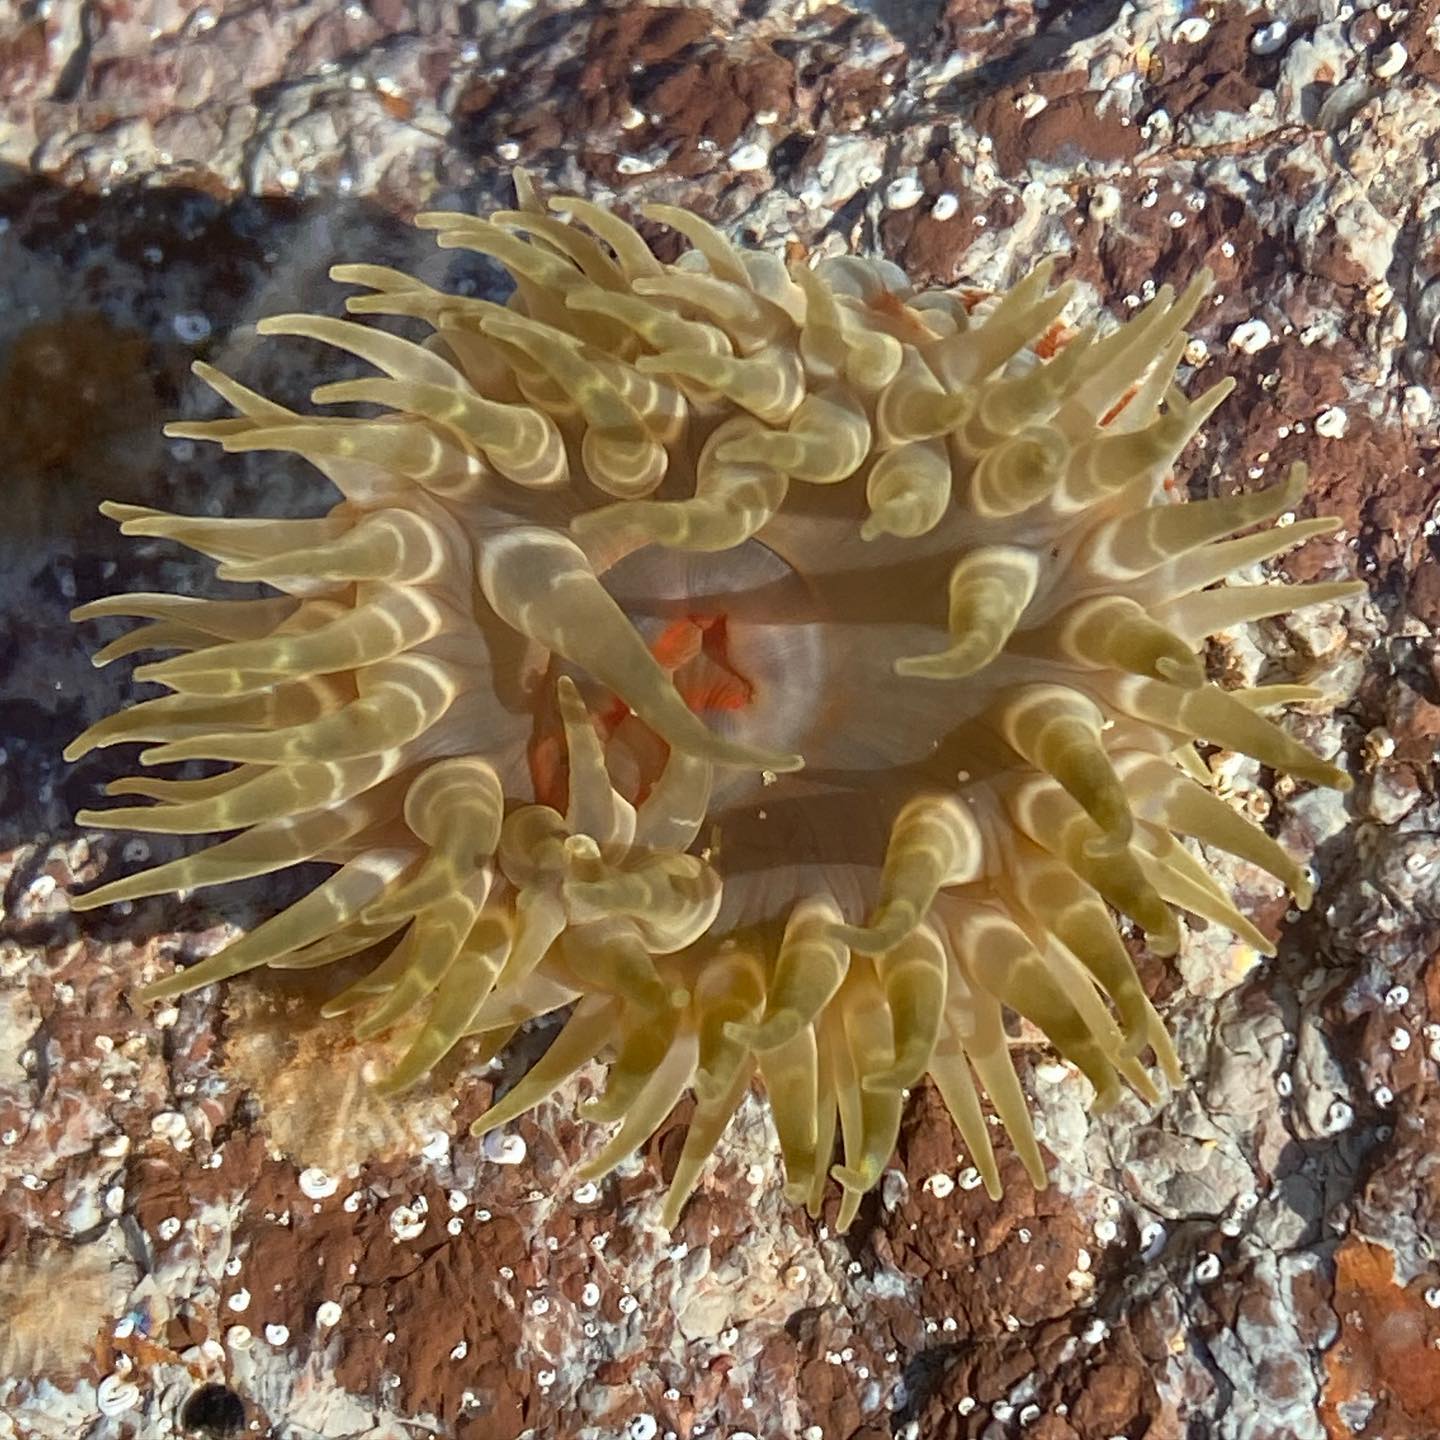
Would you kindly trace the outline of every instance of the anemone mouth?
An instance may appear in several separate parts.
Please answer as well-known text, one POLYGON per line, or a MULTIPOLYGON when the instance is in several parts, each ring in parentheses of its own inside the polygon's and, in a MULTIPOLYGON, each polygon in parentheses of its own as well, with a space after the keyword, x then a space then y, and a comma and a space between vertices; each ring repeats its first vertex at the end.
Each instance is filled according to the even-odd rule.
MULTIPOLYGON (((686 705, 716 733, 744 745, 803 757, 804 768, 784 775, 768 770, 722 769, 714 776, 705 824, 696 841, 723 880, 725 899, 711 932, 721 934, 756 925, 779 931, 798 894, 831 894, 845 918, 858 924, 874 902, 892 821, 917 784, 917 768, 937 750, 954 708, 930 686, 908 686, 887 672, 895 640, 874 634, 873 610, 862 625, 849 575, 820 561, 815 543, 788 546, 802 572, 761 539, 753 538, 718 554, 684 552, 646 543, 596 573, 667 672, 686 705), (894 704, 894 689, 923 691, 908 703, 894 704)), ((617 697, 587 685, 582 671, 562 664, 557 670, 574 674, 605 743, 606 766, 616 789, 633 803, 642 803, 663 771, 669 747, 617 697)), ((890 582, 892 567, 871 567, 881 587, 890 582)), ((564 787, 557 779, 544 787, 563 806, 564 787)))
POLYGON ((586 1118, 620 1126, 585 1170, 599 1177, 645 1139, 688 1089, 698 1102, 663 1217, 672 1223, 745 1091, 758 1077, 771 1100, 792 1197, 818 1211, 828 1178, 840 1182, 842 1228, 889 1159, 907 1086, 934 1079, 992 1195, 1000 1190, 982 1091, 1037 1185, 1046 1176, 1004 1030, 1007 1011, 1031 1020, 1109 1106, 1124 1087, 1159 1098, 1144 1056, 1174 1082, 1177 1058, 1114 927, 1118 911, 1170 955, 1184 909, 1270 948, 1176 835, 1222 847, 1266 869, 1306 904, 1312 889, 1298 862, 1209 791, 1195 741, 1221 743, 1316 784, 1346 780, 1261 712, 1320 695, 1297 684, 1227 694, 1207 681, 1197 650, 1217 628, 1358 592, 1359 585, 1251 586, 1218 582, 1330 526, 1324 520, 1253 531, 1299 499, 1304 472, 1260 492, 1177 505, 1165 489, 1171 465, 1227 388, 1187 400, 1173 379, 1205 278, 1102 337, 1057 327, 1067 296, 1044 264, 1005 295, 915 294, 891 266, 853 259, 792 266, 738 249, 687 212, 651 208, 695 247, 667 267, 616 217, 578 198, 541 202, 518 175, 519 208, 491 217, 419 216, 440 242, 497 257, 518 282, 508 306, 449 296, 377 265, 336 266, 352 313, 408 316, 432 327, 426 346, 348 320, 273 316, 261 332, 313 338, 368 360, 381 376, 320 386, 314 401, 379 405, 378 419, 295 414, 202 365, 196 371, 237 409, 236 418, 168 427, 233 451, 290 450, 316 463, 345 498, 319 521, 205 520, 110 503, 124 533, 172 538, 218 559, 221 579, 266 582, 277 594, 254 602, 123 595, 80 607, 76 619, 131 615, 150 622, 97 653, 97 664, 150 648, 178 652, 135 671, 172 692, 96 723, 66 753, 142 740, 144 766, 204 758, 232 767, 202 780, 139 775, 110 787, 155 803, 80 813, 80 823, 180 834, 238 832, 206 850, 74 898, 76 908, 264 874, 310 859, 336 867, 316 890, 210 958, 149 988, 173 996, 262 965, 309 969, 386 946, 384 959, 326 1006, 368 1036, 402 1026, 409 1045, 385 1086, 409 1086, 468 1035, 490 1056, 528 1019, 570 1007, 554 1045, 476 1127, 495 1128, 541 1102, 593 1057, 609 1061, 608 1087, 586 1118))
MULTIPOLYGON (((596 568, 602 583, 666 672, 686 705, 713 731, 739 743, 778 753, 799 753, 808 761, 826 717, 826 698, 829 693, 826 616, 810 581, 761 539, 752 538, 720 553, 684 552, 651 543, 637 546, 607 568, 596 568)), ((758 773, 737 771, 716 778, 722 791, 756 785, 758 773)))

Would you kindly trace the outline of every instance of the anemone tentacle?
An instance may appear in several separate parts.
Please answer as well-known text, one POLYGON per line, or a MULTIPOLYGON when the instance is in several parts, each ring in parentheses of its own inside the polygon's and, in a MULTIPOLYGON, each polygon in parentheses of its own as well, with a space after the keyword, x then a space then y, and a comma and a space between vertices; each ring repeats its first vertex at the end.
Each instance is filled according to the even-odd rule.
POLYGON ((173 539, 219 561, 220 579, 270 584, 279 597, 253 602, 122 595, 80 607, 76 620, 129 615, 148 622, 95 657, 171 650, 135 672, 172 692, 93 725, 66 753, 141 741, 144 766, 204 757, 233 767, 207 780, 132 778, 111 787, 154 803, 80 813, 81 823, 180 834, 240 830, 207 849, 74 898, 77 910, 329 860, 331 879, 215 956, 155 983, 147 997, 174 996, 260 966, 312 969, 385 945, 383 959, 326 1005, 365 1035, 405 1026, 409 1045, 387 1086, 412 1085, 467 1035, 492 1050, 529 1018, 574 1005, 549 1052, 475 1127, 482 1133, 540 1103, 582 1064, 607 1057, 610 1079, 586 1118, 620 1125, 586 1169, 599 1177, 653 1133, 688 1089, 698 1102, 664 1215, 673 1224, 744 1093, 758 1076, 773 1107, 791 1198, 817 1208, 832 1177, 847 1225, 894 1147, 906 1089, 932 1076, 993 1195, 1000 1175, 981 1107, 987 1097, 1037 1185, 1045 1171, 1005 1032, 1007 1010, 1034 1024, 1110 1106, 1125 1087, 1158 1098, 1145 1055, 1174 1084, 1179 1062, 1112 917, 1128 916, 1162 955, 1180 944, 1177 906, 1269 947, 1176 835, 1223 848, 1270 871, 1305 906, 1313 890, 1301 863, 1200 784, 1196 741, 1236 748, 1310 783, 1347 787, 1347 777, 1259 711, 1306 691, 1229 695, 1207 679, 1200 647, 1218 628, 1359 592, 1361 585, 1226 586, 1227 575, 1334 526, 1322 519, 1232 538, 1294 506, 1305 486, 1300 467, 1272 488, 1181 504, 1170 493, 1171 465, 1229 388, 1186 399, 1174 377, 1206 276, 1105 334, 1059 327, 1071 295, 1044 261, 1003 296, 913 291, 894 266, 852 258, 790 265, 740 249, 685 210, 647 207, 694 247, 667 266, 622 219, 574 196, 542 202, 520 174, 517 209, 492 216, 421 215, 439 243, 497 258, 517 282, 508 305, 451 297, 380 265, 337 265, 352 315, 401 315, 433 332, 420 344, 355 321, 276 315, 260 331, 316 340, 374 365, 379 376, 318 387, 315 404, 367 402, 380 416, 298 415, 197 364, 237 417, 168 427, 232 451, 289 450, 316 464, 344 497, 323 520, 198 519, 109 504, 124 533, 173 539))

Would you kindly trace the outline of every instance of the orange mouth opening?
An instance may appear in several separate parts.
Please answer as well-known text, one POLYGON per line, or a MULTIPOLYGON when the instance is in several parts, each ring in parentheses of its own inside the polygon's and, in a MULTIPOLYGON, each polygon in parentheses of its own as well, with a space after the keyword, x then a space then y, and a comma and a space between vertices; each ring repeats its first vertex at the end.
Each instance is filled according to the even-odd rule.
MULTIPOLYGON (((668 673, 686 706, 695 713, 743 711, 755 697, 755 685, 740 671, 731 657, 727 615, 713 613, 685 616, 669 623, 650 643, 651 654, 668 673)), ((564 811, 568 795, 568 761, 558 710, 547 704, 537 716, 528 758, 536 802, 564 811)), ((595 724, 603 743, 628 721, 641 725, 625 701, 613 695, 595 711, 595 724)), ((657 764, 653 774, 643 774, 636 794, 626 797, 639 804, 660 772, 657 764)), ((662 766, 669 748, 645 726, 646 733, 653 741, 658 764, 662 766)))

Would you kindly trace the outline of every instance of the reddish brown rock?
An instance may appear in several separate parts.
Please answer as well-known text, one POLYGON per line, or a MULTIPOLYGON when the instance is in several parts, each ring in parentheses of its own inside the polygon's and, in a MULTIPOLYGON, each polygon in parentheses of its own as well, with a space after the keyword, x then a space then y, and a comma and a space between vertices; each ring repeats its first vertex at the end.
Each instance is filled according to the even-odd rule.
POLYGON ((1321 1414, 1330 1440, 1349 1440, 1360 1422, 1398 1440, 1428 1440, 1440 1427, 1440 1374, 1432 1361, 1440 1331, 1439 1307, 1426 1303, 1423 1283, 1398 1284, 1394 1271, 1394 1257, 1385 1247, 1351 1239, 1337 1251, 1334 1305, 1340 1320, 1340 1336, 1324 1357, 1326 1381, 1321 1414))

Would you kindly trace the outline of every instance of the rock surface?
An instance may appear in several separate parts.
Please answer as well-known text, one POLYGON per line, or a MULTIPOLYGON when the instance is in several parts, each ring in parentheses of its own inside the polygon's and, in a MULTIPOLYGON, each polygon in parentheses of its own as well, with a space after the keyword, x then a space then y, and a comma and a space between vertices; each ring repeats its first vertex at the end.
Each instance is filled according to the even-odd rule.
POLYGON ((1440 1432, 1440 870, 1436 330, 1440 317, 1440 5, 1011 3, 733 4, 52 0, 0 9, 0 464, 8 490, 0 571, 0 1437, 401 1436, 862 1440, 1179 1440, 1426 1440, 1440 1432), (1011 1164, 1003 1203, 986 1200, 933 1091, 916 1094, 890 1171, 845 1238, 784 1206, 765 1107, 750 1101, 674 1235, 655 1225, 674 1125, 601 1187, 573 1179, 591 1140, 566 1101, 481 1144, 466 1132, 502 1073, 461 1064, 398 1103, 370 1098, 363 1081, 377 1057, 315 1018, 315 994, 293 978, 232 985, 150 1014, 128 997, 179 959, 210 953, 276 898, 258 888, 71 915, 68 890, 143 859, 157 841, 76 833, 69 816, 124 766, 105 751, 67 768, 59 746, 127 693, 125 677, 89 666, 94 637, 65 620, 72 604, 117 589, 199 590, 205 572, 159 542, 123 543, 92 512, 102 496, 203 513, 298 514, 324 507, 323 486, 301 467, 161 440, 162 419, 206 405, 185 368, 204 357, 289 403, 316 383, 306 345, 254 344, 253 319, 279 309, 337 310, 332 260, 379 259, 476 292, 495 278, 403 224, 418 209, 495 206, 520 161, 545 185, 620 204, 666 200, 778 251, 886 254, 919 281, 1001 288, 1049 252, 1095 306, 1121 313, 1206 265, 1218 283, 1187 360, 1240 383, 1180 476, 1197 495, 1309 461, 1308 512, 1341 514, 1345 530, 1290 557, 1290 577, 1361 575, 1370 597, 1227 635, 1211 661, 1235 679, 1303 672, 1340 698, 1334 716, 1296 716, 1297 730, 1356 774, 1350 801, 1289 786, 1237 757, 1215 757, 1229 794, 1317 864, 1319 900, 1301 917, 1238 864, 1227 875, 1281 951, 1273 963, 1197 929, 1176 966, 1146 968, 1193 1082, 1152 1115, 1136 1102, 1095 1120, 1069 1073, 1036 1048, 1027 1075, 1055 1162, 1053 1186, 1038 1195, 1011 1164))

